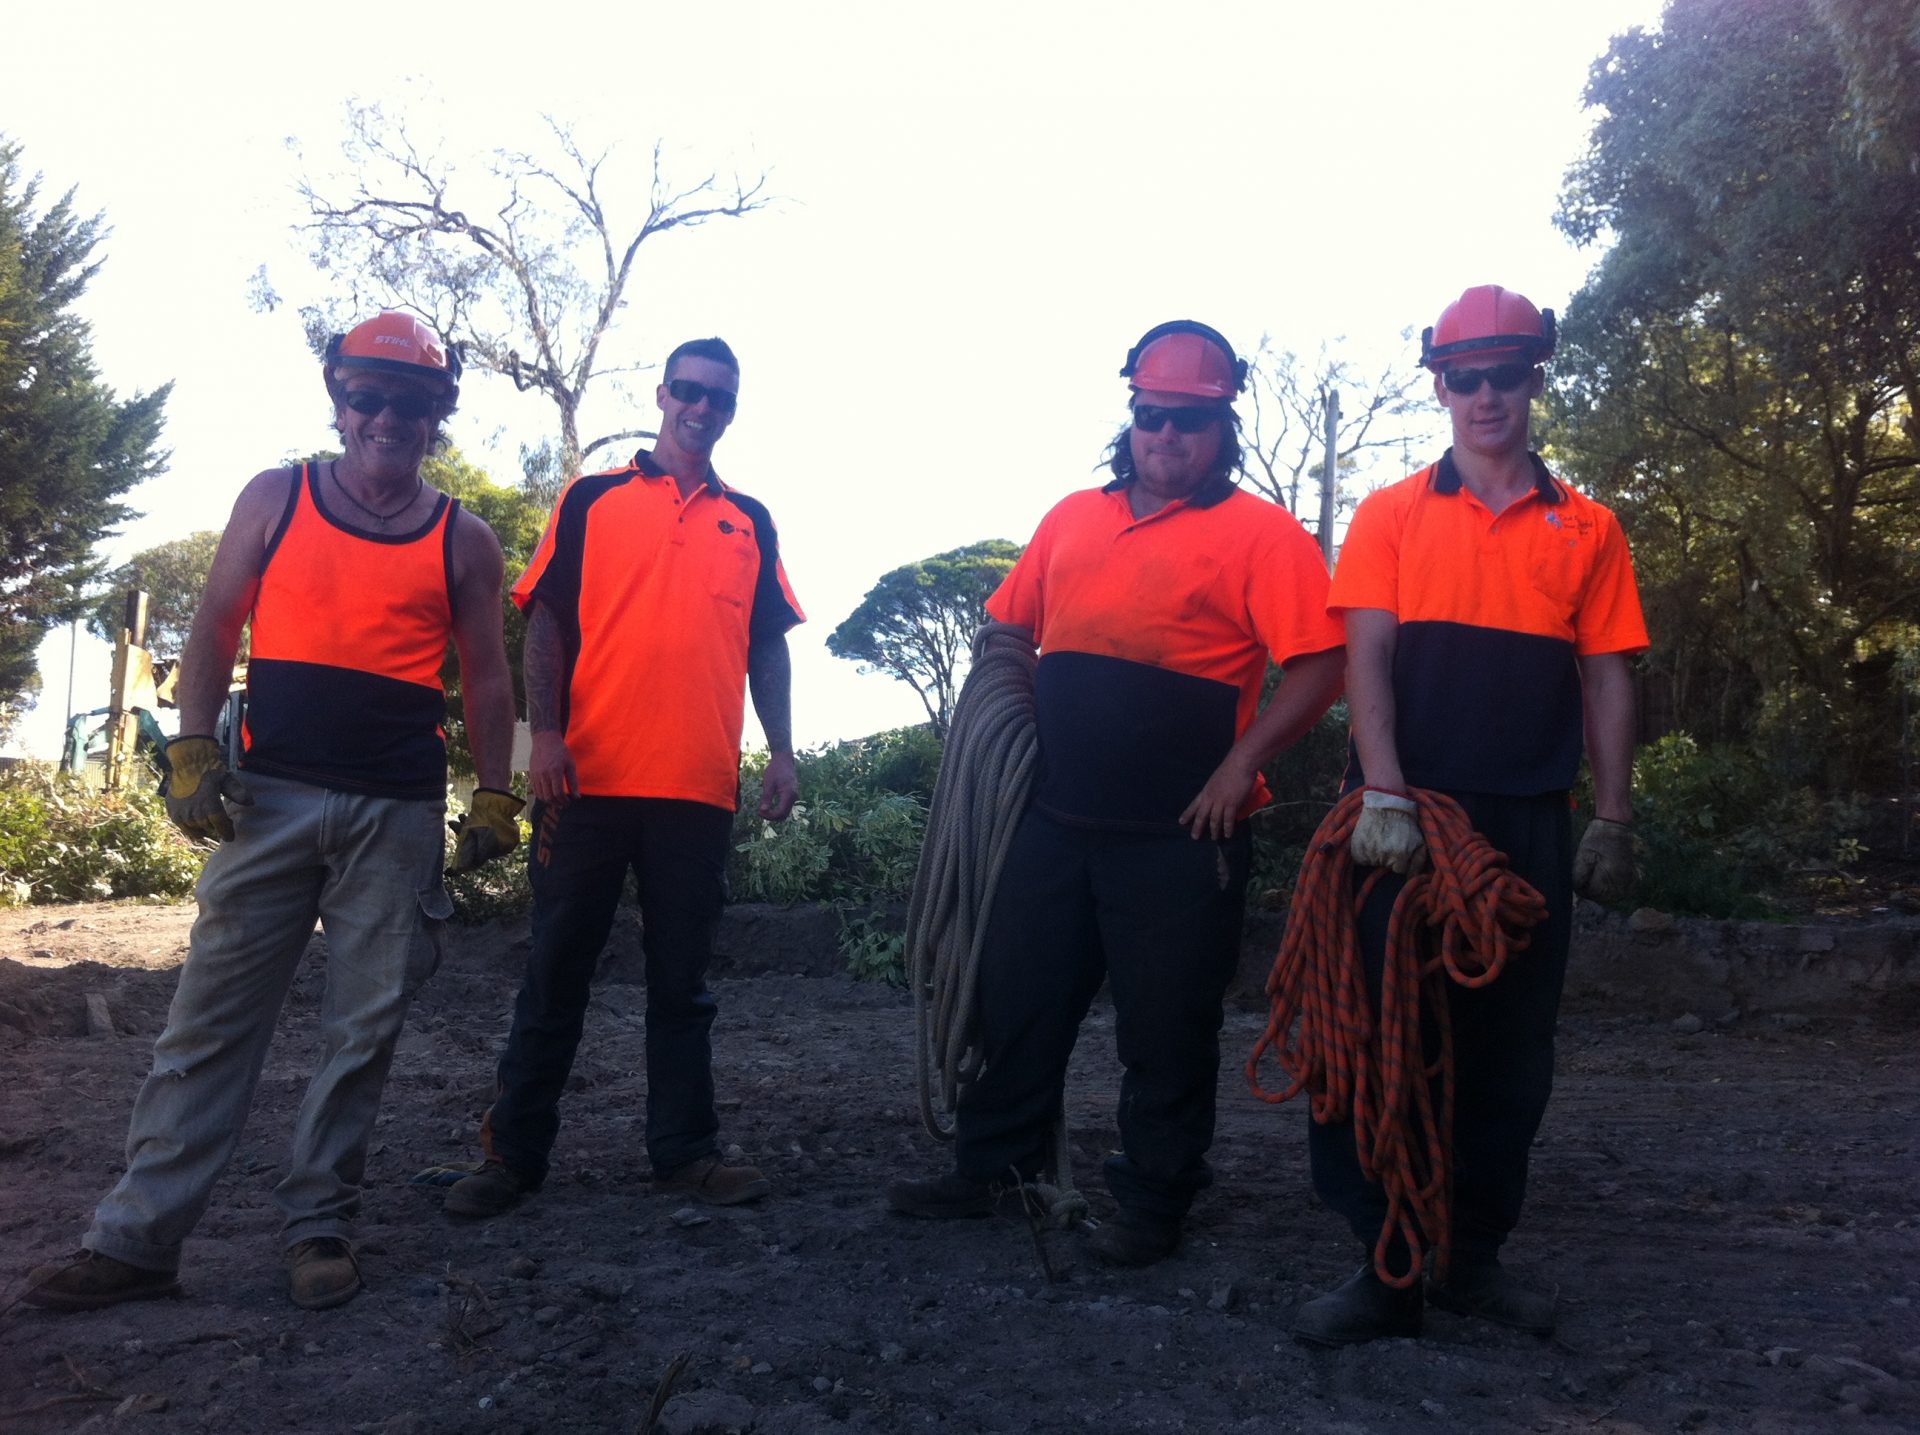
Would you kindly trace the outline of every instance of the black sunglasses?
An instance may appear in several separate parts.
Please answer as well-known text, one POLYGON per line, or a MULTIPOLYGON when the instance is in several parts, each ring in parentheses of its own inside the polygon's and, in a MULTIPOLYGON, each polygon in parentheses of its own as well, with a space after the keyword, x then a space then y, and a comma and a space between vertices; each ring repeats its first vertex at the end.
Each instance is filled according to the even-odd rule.
POLYGON ((672 379, 667 381, 668 391, 675 400, 688 405, 696 405, 705 397, 711 410, 718 414, 730 414, 734 412, 737 404, 737 392, 704 385, 688 379, 672 379))
POLYGON ((370 389, 361 389, 348 392, 341 402, 356 413, 374 417, 389 407, 403 421, 412 422, 435 416, 440 406, 440 401, 433 397, 415 392, 388 393, 370 389))
POLYGON ((1218 406, 1193 406, 1171 407, 1137 403, 1132 410, 1134 427, 1146 433, 1158 433, 1170 422, 1176 432, 1185 435, 1193 435, 1203 432, 1221 418, 1225 410, 1218 406))
POLYGON ((1489 382, 1497 392, 1508 393, 1519 388, 1529 380, 1535 366, 1523 363, 1512 363, 1486 368, 1464 368, 1450 369, 1443 372, 1442 379, 1449 392, 1468 397, 1478 392, 1483 382, 1489 382))

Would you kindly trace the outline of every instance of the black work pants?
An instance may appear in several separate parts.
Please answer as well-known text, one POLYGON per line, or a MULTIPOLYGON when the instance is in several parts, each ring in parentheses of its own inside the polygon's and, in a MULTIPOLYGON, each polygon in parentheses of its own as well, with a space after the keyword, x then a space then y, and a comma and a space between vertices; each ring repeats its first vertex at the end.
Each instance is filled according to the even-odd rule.
MULTIPOLYGON (((1573 898, 1571 824, 1566 793, 1527 797, 1450 792, 1479 831, 1547 901, 1547 916, 1495 981, 1475 990, 1447 982, 1454 1051, 1455 1113, 1453 1134, 1453 1255, 1462 1264, 1490 1263, 1518 1221, 1525 1196, 1530 1150, 1548 1103, 1553 1080, 1555 1027, 1570 943, 1573 898)), ((1351 1122, 1309 1125, 1310 1160, 1316 1193, 1371 1250, 1388 1213, 1384 1192, 1361 1175, 1351 1122)), ((1406 880, 1389 873, 1373 891, 1359 917, 1360 946, 1370 993, 1377 1010, 1390 909, 1406 880)))
POLYGON ((982 1181, 1034 1175, 1045 1161, 1079 1027, 1104 976, 1111 985, 1122 1078, 1118 1124, 1123 1149, 1105 1167, 1109 1187, 1121 1208, 1150 1222, 1176 1223, 1212 1177, 1204 1158, 1213 1138, 1223 995, 1236 968, 1251 845, 1244 825, 1229 842, 1195 841, 1189 835, 1139 835, 1067 826, 1030 807, 1018 827, 1003 870, 981 956, 977 996, 983 1053, 982 1072, 959 1102, 955 1162, 962 1172, 982 1181))
POLYGON ((563 805, 536 804, 529 866, 533 894, 532 947, 498 1076, 499 1092, 482 1128, 485 1151, 537 1185, 545 1177, 559 1125, 559 1102, 580 1040, 595 966, 609 935, 629 867, 637 877, 645 962, 647 1071, 646 1146, 655 1173, 668 1173, 718 1149, 709 1033, 718 1007, 705 985, 713 935, 725 898, 725 862, 733 814, 708 804, 669 799, 586 796, 563 805))

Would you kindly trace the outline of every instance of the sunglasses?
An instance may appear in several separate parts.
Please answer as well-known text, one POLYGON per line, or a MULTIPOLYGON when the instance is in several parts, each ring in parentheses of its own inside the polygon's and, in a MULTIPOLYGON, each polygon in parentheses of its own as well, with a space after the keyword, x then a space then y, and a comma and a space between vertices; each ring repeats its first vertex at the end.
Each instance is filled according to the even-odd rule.
POLYGON ((1170 422, 1177 434, 1194 435, 1203 432, 1221 418, 1225 410, 1217 406, 1193 406, 1169 407, 1138 403, 1132 410, 1134 427, 1146 433, 1158 433, 1170 422))
POLYGON ((386 393, 378 390, 362 389, 348 392, 342 400, 344 406, 362 415, 375 416, 389 408, 403 421, 412 422, 435 416, 440 406, 440 401, 431 396, 414 392, 386 393))
POLYGON ((672 379, 667 381, 668 393, 677 401, 691 406, 699 403, 702 398, 706 399, 711 410, 717 414, 730 414, 734 412, 737 404, 737 392, 708 386, 686 379, 672 379))
POLYGON ((1512 392, 1527 383, 1534 370, 1533 364, 1511 363, 1487 368, 1460 368, 1446 370, 1441 377, 1446 388, 1456 395, 1469 396, 1478 392, 1483 382, 1489 382, 1497 392, 1506 393, 1512 392))

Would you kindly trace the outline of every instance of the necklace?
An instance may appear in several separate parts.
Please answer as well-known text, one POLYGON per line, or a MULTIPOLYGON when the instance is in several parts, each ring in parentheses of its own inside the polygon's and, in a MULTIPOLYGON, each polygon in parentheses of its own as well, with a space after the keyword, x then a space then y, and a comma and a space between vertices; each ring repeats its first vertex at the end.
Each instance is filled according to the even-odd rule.
POLYGON ((355 498, 338 477, 338 460, 332 460, 329 465, 329 474, 337 491, 362 512, 379 521, 386 522, 404 512, 415 502, 424 486, 424 477, 416 474, 416 488, 401 505, 385 513, 373 509, 355 498))

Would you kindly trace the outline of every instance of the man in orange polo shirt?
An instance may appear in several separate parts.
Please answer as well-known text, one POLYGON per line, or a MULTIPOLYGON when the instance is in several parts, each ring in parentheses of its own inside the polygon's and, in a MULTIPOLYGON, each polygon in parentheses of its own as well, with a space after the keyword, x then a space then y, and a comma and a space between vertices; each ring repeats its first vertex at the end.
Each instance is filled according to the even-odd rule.
MULTIPOLYGON (((1445 1284, 1427 1284, 1425 1302, 1544 1335, 1554 1328, 1554 1300, 1511 1277, 1496 1257, 1521 1212, 1530 1150, 1552 1087, 1554 1027, 1568 951, 1574 893, 1617 902, 1634 882, 1630 787, 1635 711, 1629 659, 1648 645, 1626 540, 1611 512, 1558 481, 1529 447, 1529 412, 1554 345, 1553 316, 1517 293, 1489 285, 1466 290, 1423 335, 1423 359, 1451 421, 1453 444, 1434 465, 1365 499, 1354 516, 1333 578, 1332 609, 1345 618, 1352 741, 1365 803, 1350 844, 1355 863, 1391 869, 1360 912, 1360 945, 1377 996, 1391 906, 1423 845, 1411 788, 1444 791, 1547 902, 1548 916, 1500 979, 1478 990, 1449 985, 1455 1067, 1452 1267, 1445 1284), (1584 734, 1597 811, 1575 855, 1567 800, 1581 759, 1584 734)), ((1385 1286, 1369 1263, 1341 1287, 1302 1306, 1293 1329, 1301 1340, 1328 1346, 1420 1332, 1424 1291, 1385 1286)), ((1386 1217, 1384 1194, 1360 1172, 1351 1123, 1309 1128, 1315 1189, 1370 1252, 1386 1217)))
POLYGON ((721 1159, 709 1037, 717 1006, 705 983, 735 806, 745 687, 749 687, 771 753, 758 806, 763 818, 784 820, 796 799, 786 630, 803 619, 780 562, 775 528, 765 506, 719 481, 710 456, 735 414, 740 369, 731 349, 717 337, 681 344, 669 357, 655 397, 663 415, 657 444, 620 470, 578 478, 562 494, 536 556, 512 593, 529 618, 523 671, 534 747, 531 759, 533 944, 498 1077, 499 1093, 483 1124, 484 1164, 448 1189, 446 1210, 462 1217, 497 1216, 544 1182, 559 1124, 559 1102, 581 1035, 593 971, 608 936, 628 870, 636 875, 642 919, 647 999, 647 1142, 655 1191, 723 1205, 759 1199, 770 1189, 759 1170, 721 1159))
POLYGON ((1247 368, 1219 332, 1187 320, 1151 329, 1127 356, 1132 418, 1110 450, 1111 483, 1067 496, 1048 515, 987 608, 993 618, 1028 629, 1040 652, 1035 692, 1041 771, 1001 873, 977 980, 984 1067, 960 1100, 954 1170, 935 1179, 894 1182, 888 1200, 902 1214, 941 1219, 989 1214, 997 1185, 1019 1185, 1041 1167, 1079 1027, 1103 978, 1111 983, 1123 1077, 1118 1120, 1123 1150, 1105 1169, 1120 1214, 1094 1233, 1093 1251, 1112 1264, 1145 1265, 1171 1254, 1193 1197, 1209 1183, 1223 994, 1236 968, 1250 853, 1249 815, 1268 798, 1260 767, 1308 731, 1340 692, 1342 631, 1326 612, 1327 575, 1316 544, 1288 512, 1234 486, 1241 459, 1234 402, 1247 368), (1258 699, 1270 659, 1286 676, 1263 712, 1258 699))

